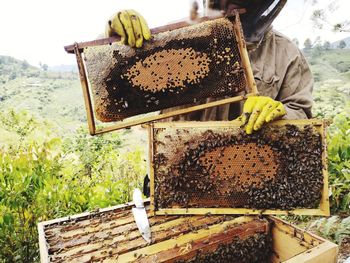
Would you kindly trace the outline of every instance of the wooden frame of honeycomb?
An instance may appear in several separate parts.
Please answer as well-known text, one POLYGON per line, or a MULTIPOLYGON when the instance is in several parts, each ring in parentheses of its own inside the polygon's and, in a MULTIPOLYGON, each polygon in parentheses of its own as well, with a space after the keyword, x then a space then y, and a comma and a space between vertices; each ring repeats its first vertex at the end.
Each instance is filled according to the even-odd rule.
POLYGON ((226 122, 193 122, 155 123, 149 125, 150 172, 151 204, 152 211, 156 214, 271 214, 323 215, 329 216, 328 179, 325 133, 326 124, 323 120, 313 120, 284 120, 273 122, 258 132, 248 135, 240 128, 238 121, 226 122))
POLYGON ((125 46, 116 44, 117 38, 110 38, 80 43, 64 47, 68 53, 74 52, 76 56, 85 103, 90 134, 94 135, 187 113, 243 100, 250 95, 256 95, 258 92, 248 57, 238 13, 229 21, 221 16, 209 16, 198 19, 196 23, 180 22, 152 30, 154 37, 151 43, 145 43, 143 48, 138 50, 125 46), (114 124, 97 129, 95 115, 103 122, 117 121, 114 124), (222 37, 217 38, 209 33, 219 31, 214 28, 222 24, 222 37), (215 97, 217 101, 206 102, 204 98, 215 97), (156 112, 167 108, 167 112, 156 112), (170 62, 169 55, 173 58, 170 62), (191 40, 191 34, 195 35, 191 40))
MULTIPOLYGON (((251 249, 248 257, 255 256, 254 244, 266 249, 270 247, 271 256, 269 262, 314 262, 335 263, 338 249, 337 245, 313 234, 290 224, 276 217, 268 216, 264 219, 258 219, 253 216, 243 216, 239 217, 212 215, 179 216, 173 215, 153 217, 149 210, 149 200, 144 203, 148 212, 152 234, 152 243, 148 244, 141 236, 136 225, 131 210, 133 203, 100 209, 99 211, 82 213, 44 222, 38 224, 40 254, 41 263, 56 262, 169 262, 192 262, 194 255, 212 251, 216 255, 221 251, 219 246, 231 240, 233 236, 237 242, 234 251, 244 249, 244 243, 239 241, 249 240, 251 249), (259 243, 254 243, 252 239, 256 239, 259 243), (268 234, 268 239, 263 238, 268 234)), ((229 260, 219 262, 233 262, 229 260)), ((263 253, 263 249, 257 253, 263 253)))

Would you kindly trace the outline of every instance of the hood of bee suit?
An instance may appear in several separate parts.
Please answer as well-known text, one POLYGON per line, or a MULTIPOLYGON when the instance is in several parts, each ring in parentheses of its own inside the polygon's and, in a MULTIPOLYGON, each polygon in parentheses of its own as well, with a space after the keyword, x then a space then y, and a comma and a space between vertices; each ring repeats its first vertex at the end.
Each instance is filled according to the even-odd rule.
POLYGON ((226 10, 230 4, 236 5, 246 9, 246 13, 240 15, 240 17, 242 24, 245 40, 252 43, 260 42, 266 32, 270 27, 275 18, 276 18, 284 6, 287 0, 209 0, 208 7, 213 9, 220 10, 226 10))

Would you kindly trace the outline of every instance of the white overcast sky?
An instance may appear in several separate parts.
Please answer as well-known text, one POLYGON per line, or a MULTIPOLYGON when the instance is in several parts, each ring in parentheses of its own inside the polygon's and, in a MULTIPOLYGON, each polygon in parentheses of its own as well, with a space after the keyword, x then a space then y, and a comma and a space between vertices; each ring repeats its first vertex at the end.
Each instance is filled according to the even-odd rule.
MULTIPOLYGON (((2 0, 0 10, 0 30, 1 34, 0 47, 0 55, 8 55, 23 60, 27 60, 30 64, 38 66, 39 62, 52 66, 62 64, 76 64, 75 56, 64 51, 64 46, 78 42, 93 40, 104 31, 105 22, 114 12, 124 9, 135 9, 143 15, 151 28, 162 25, 175 20, 187 17, 189 13, 190 0, 104 0, 94 1, 72 0, 2 0)), ((307 37, 314 39, 319 36, 332 42, 341 39, 350 35, 349 33, 332 33, 328 30, 317 30, 313 28, 310 19, 311 12, 316 7, 310 4, 315 0, 289 0, 286 6, 274 23, 275 28, 291 38, 297 37, 302 44, 307 37)), ((332 16, 338 20, 347 19, 350 9, 350 0, 338 0, 339 7, 332 16)), ((324 7, 331 1, 327 0, 318 0, 319 7, 324 7)))

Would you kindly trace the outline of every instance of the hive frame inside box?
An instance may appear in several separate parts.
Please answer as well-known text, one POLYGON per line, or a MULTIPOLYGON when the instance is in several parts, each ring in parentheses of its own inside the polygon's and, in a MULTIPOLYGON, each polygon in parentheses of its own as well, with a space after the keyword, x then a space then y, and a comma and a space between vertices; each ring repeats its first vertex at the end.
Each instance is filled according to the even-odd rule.
MULTIPOLYGON (((93 236, 103 236, 102 232, 106 226, 123 227, 130 225, 134 228, 130 231, 137 235, 128 240, 129 232, 118 233, 124 236, 129 245, 120 251, 116 258, 104 258, 103 262, 136 262, 143 257, 152 256, 160 252, 167 252, 172 251, 169 261, 161 258, 155 262, 175 262, 170 259, 177 259, 186 253, 196 241, 201 247, 195 251, 206 251, 211 247, 228 240, 228 238, 233 236, 243 239, 254 236, 259 233, 270 235, 269 221, 250 216, 232 217, 220 220, 224 216, 218 217, 202 216, 168 217, 161 216, 155 217, 149 216, 150 222, 158 220, 157 222, 151 225, 151 230, 154 236, 150 245, 142 238, 134 221, 134 217, 130 210, 134 203, 132 203, 101 209, 97 212, 92 213, 88 212, 58 219, 38 223, 39 242, 41 262, 50 262, 50 256, 54 257, 53 261, 57 261, 53 251, 57 251, 56 247, 58 242, 59 249, 58 253, 65 253, 67 249, 73 249, 74 253, 82 255, 74 255, 74 261, 83 261, 80 257, 86 254, 84 248, 90 245, 90 241, 80 244, 79 239, 83 240, 85 234, 91 235, 90 231, 94 232, 93 236), (109 213, 115 215, 124 213, 123 217, 113 222, 104 219, 103 215, 109 213), (154 232, 170 231, 172 236, 162 237, 162 235, 156 239, 154 232), (60 234, 55 230, 56 236, 51 233, 52 228, 58 229, 67 225, 68 223, 67 231, 60 234), (188 225, 192 228, 199 227, 195 230, 191 231, 176 227, 183 224, 188 225), (82 225, 87 227, 88 231, 84 231, 83 227, 79 228, 73 224, 85 221, 82 225), (101 225, 90 227, 96 223, 85 224, 89 220, 99 221, 101 225), (128 242, 134 242, 138 239, 142 239, 141 243, 137 242, 133 246, 128 242), (100 228, 101 233, 95 231, 100 228), (208 244, 209 240, 212 242, 210 246, 208 244), (69 231, 72 235, 66 235, 69 231), (76 245, 81 245, 77 249, 76 245)), ((99 251, 99 256, 92 256, 96 261, 100 261, 98 257, 106 254, 103 250, 110 250, 123 247, 122 242, 124 241, 117 238, 117 247, 108 243, 98 249, 92 249, 91 252, 99 251)), ((71 260, 71 258, 62 259, 62 254, 58 254, 59 262, 71 260)), ((149 200, 145 200, 145 206, 147 211, 149 211, 149 200)), ((72 251, 68 251, 70 258, 72 251)), ((101 242, 104 244, 105 239, 101 242)))
MULTIPOLYGON (((95 135, 104 133, 154 121, 209 108, 227 104, 244 100, 249 96, 258 94, 257 88, 251 67, 247 51, 239 18, 239 11, 234 11, 235 18, 234 29, 237 40, 243 68, 245 72, 247 84, 246 89, 246 94, 219 100, 185 108, 183 109, 179 109, 153 116, 143 116, 137 115, 137 118, 127 118, 112 125, 96 129, 96 120, 94 112, 94 108, 92 104, 91 91, 86 70, 86 66, 83 57, 83 52, 85 47, 111 44, 112 43, 120 40, 120 37, 113 37, 86 42, 76 43, 73 45, 65 46, 65 50, 69 53, 75 53, 76 56, 79 73, 84 99, 87 116, 87 120, 90 134, 95 135)), ((157 28, 151 30, 152 34, 155 34, 192 25, 194 22, 190 23, 186 20, 157 28)), ((195 23, 198 23, 223 17, 221 14, 202 17, 196 20, 195 23)))
POLYGON ((149 163, 150 187, 151 211, 156 215, 168 215, 191 214, 231 214, 252 215, 256 214, 275 215, 312 215, 329 216, 330 214, 328 184, 327 153, 325 128, 329 123, 325 120, 311 119, 313 120, 282 120, 276 121, 270 124, 277 125, 284 125, 288 124, 303 125, 313 125, 320 132, 322 143, 322 163, 323 167, 322 171, 323 177, 323 181, 322 196, 318 208, 301 208, 289 210, 271 209, 230 208, 222 208, 218 207, 210 208, 187 208, 183 207, 175 208, 160 208, 156 210, 154 205, 155 203, 155 180, 154 175, 155 171, 154 158, 154 129, 157 128, 193 128, 208 128, 240 127, 240 123, 238 121, 206 122, 165 122, 153 123, 148 125, 149 147, 149 163))
MULTIPOLYGON (((272 223, 271 228, 273 253, 270 262, 275 263, 279 262, 292 263, 306 262, 313 263, 323 262, 326 263, 335 263, 337 258, 338 246, 331 242, 309 232, 301 229, 279 218, 272 216, 266 216, 272 223)), ((50 262, 49 257, 49 242, 46 234, 45 229, 56 224, 65 224, 71 221, 78 222, 87 218, 100 217, 102 218, 103 213, 109 212, 118 213, 126 209, 130 210, 133 205, 131 202, 127 204, 101 209, 97 212, 87 212, 70 216, 38 223, 39 241, 39 245, 41 262, 44 263, 50 262)), ((186 237, 182 236, 182 242, 191 242, 191 239, 195 233, 191 234, 186 237)), ((238 217, 239 222, 245 222, 251 220, 251 217, 238 217)), ((145 205, 149 206, 149 201, 145 201, 145 205)), ((151 246, 145 247, 145 255, 147 252, 146 250, 151 246)), ((172 245, 173 245, 179 240, 174 240, 172 245)), ((72 239, 77 239, 76 237, 72 236, 72 239)), ((148 254, 153 252, 148 250, 148 254)), ((132 254, 129 258, 133 258, 132 254)), ((80 230, 76 228, 72 228, 73 229, 80 230)))

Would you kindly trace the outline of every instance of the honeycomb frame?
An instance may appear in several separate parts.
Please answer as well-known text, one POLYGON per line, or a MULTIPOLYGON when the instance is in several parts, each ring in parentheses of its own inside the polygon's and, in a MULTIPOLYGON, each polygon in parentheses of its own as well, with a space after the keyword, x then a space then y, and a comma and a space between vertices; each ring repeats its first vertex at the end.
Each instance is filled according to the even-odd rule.
POLYGON ((64 47, 68 53, 74 52, 76 56, 85 103, 90 134, 94 135, 183 114, 208 108, 244 100, 246 96, 258 94, 245 43, 238 12, 229 20, 221 15, 202 17, 194 23, 182 22, 172 24, 151 30, 154 37, 150 42, 145 42, 143 49, 134 49, 127 46, 116 44, 117 38, 110 38, 81 43, 64 47), (96 129, 96 118, 103 122, 115 122, 115 124, 96 129), (216 98, 216 101, 207 102, 208 97, 216 98), (167 56, 178 58, 169 62, 167 56), (156 114, 160 109, 168 112, 156 114), (195 35, 191 41, 191 34, 195 35), (221 31, 225 33, 215 33, 221 31))
POLYGON ((321 120, 312 119, 310 120, 284 120, 276 121, 268 125, 259 132, 248 136, 242 130, 237 121, 225 122, 194 122, 156 123, 148 125, 149 135, 149 167, 151 198, 151 209, 153 213, 158 215, 171 214, 253 214, 294 215, 318 215, 329 216, 330 212, 328 193, 328 178, 325 130, 328 122, 321 120), (233 146, 239 148, 236 153, 232 152, 228 158, 222 150, 233 146), (271 149, 273 153, 269 161, 266 156, 271 155, 271 149), (207 160, 200 159, 204 156, 207 160), (270 173, 267 177, 266 171, 270 173))
POLYGON ((218 257, 220 252, 229 257, 224 262, 240 262, 242 256, 246 258, 245 262, 260 262, 265 261, 272 255, 272 244, 270 222, 269 220, 256 217, 214 216, 150 216, 149 211, 149 201, 144 203, 148 212, 152 236, 152 242, 148 243, 143 239, 136 225, 131 209, 133 207, 133 203, 102 209, 96 212, 85 213, 38 223, 41 262, 170 262, 198 262, 200 256, 213 256, 218 257), (232 261, 235 257, 237 261, 232 261))
MULTIPOLYGON (((65 262, 71 262, 80 257, 84 257, 85 262, 125 262, 142 261, 143 257, 154 255, 155 249, 168 250, 164 245, 182 252, 187 248, 191 251, 189 244, 193 244, 193 240, 198 239, 200 234, 203 238, 202 245, 209 247, 212 245, 211 238, 213 227, 220 231, 220 227, 225 232, 226 224, 231 222, 241 224, 252 222, 254 216, 244 217, 210 215, 204 216, 178 216, 174 215, 153 217, 149 212, 149 199, 144 201, 151 224, 152 235, 155 242, 149 245, 142 239, 141 234, 137 232, 131 210, 133 203, 126 204, 104 208, 97 211, 81 213, 38 223, 38 227, 40 255, 40 262, 45 263, 52 262, 56 259, 65 262), (119 256, 118 249, 131 245, 138 241, 139 247, 145 246, 143 251, 129 253, 128 261, 119 256), (96 244, 112 242, 109 246, 96 247, 96 244), (63 258, 63 254, 69 251, 74 252, 69 254, 72 258, 63 258), (169 240, 159 242, 162 237, 169 240), (120 232, 119 238, 113 238, 120 232), (157 238, 158 233, 165 233, 157 238), (126 243, 122 241, 132 240, 126 243), (95 234, 95 239, 91 237, 95 234)), ((331 242, 274 216, 265 216, 270 223, 270 232, 272 236, 272 258, 267 262, 319 262, 332 263, 336 261, 338 246, 331 242)))

